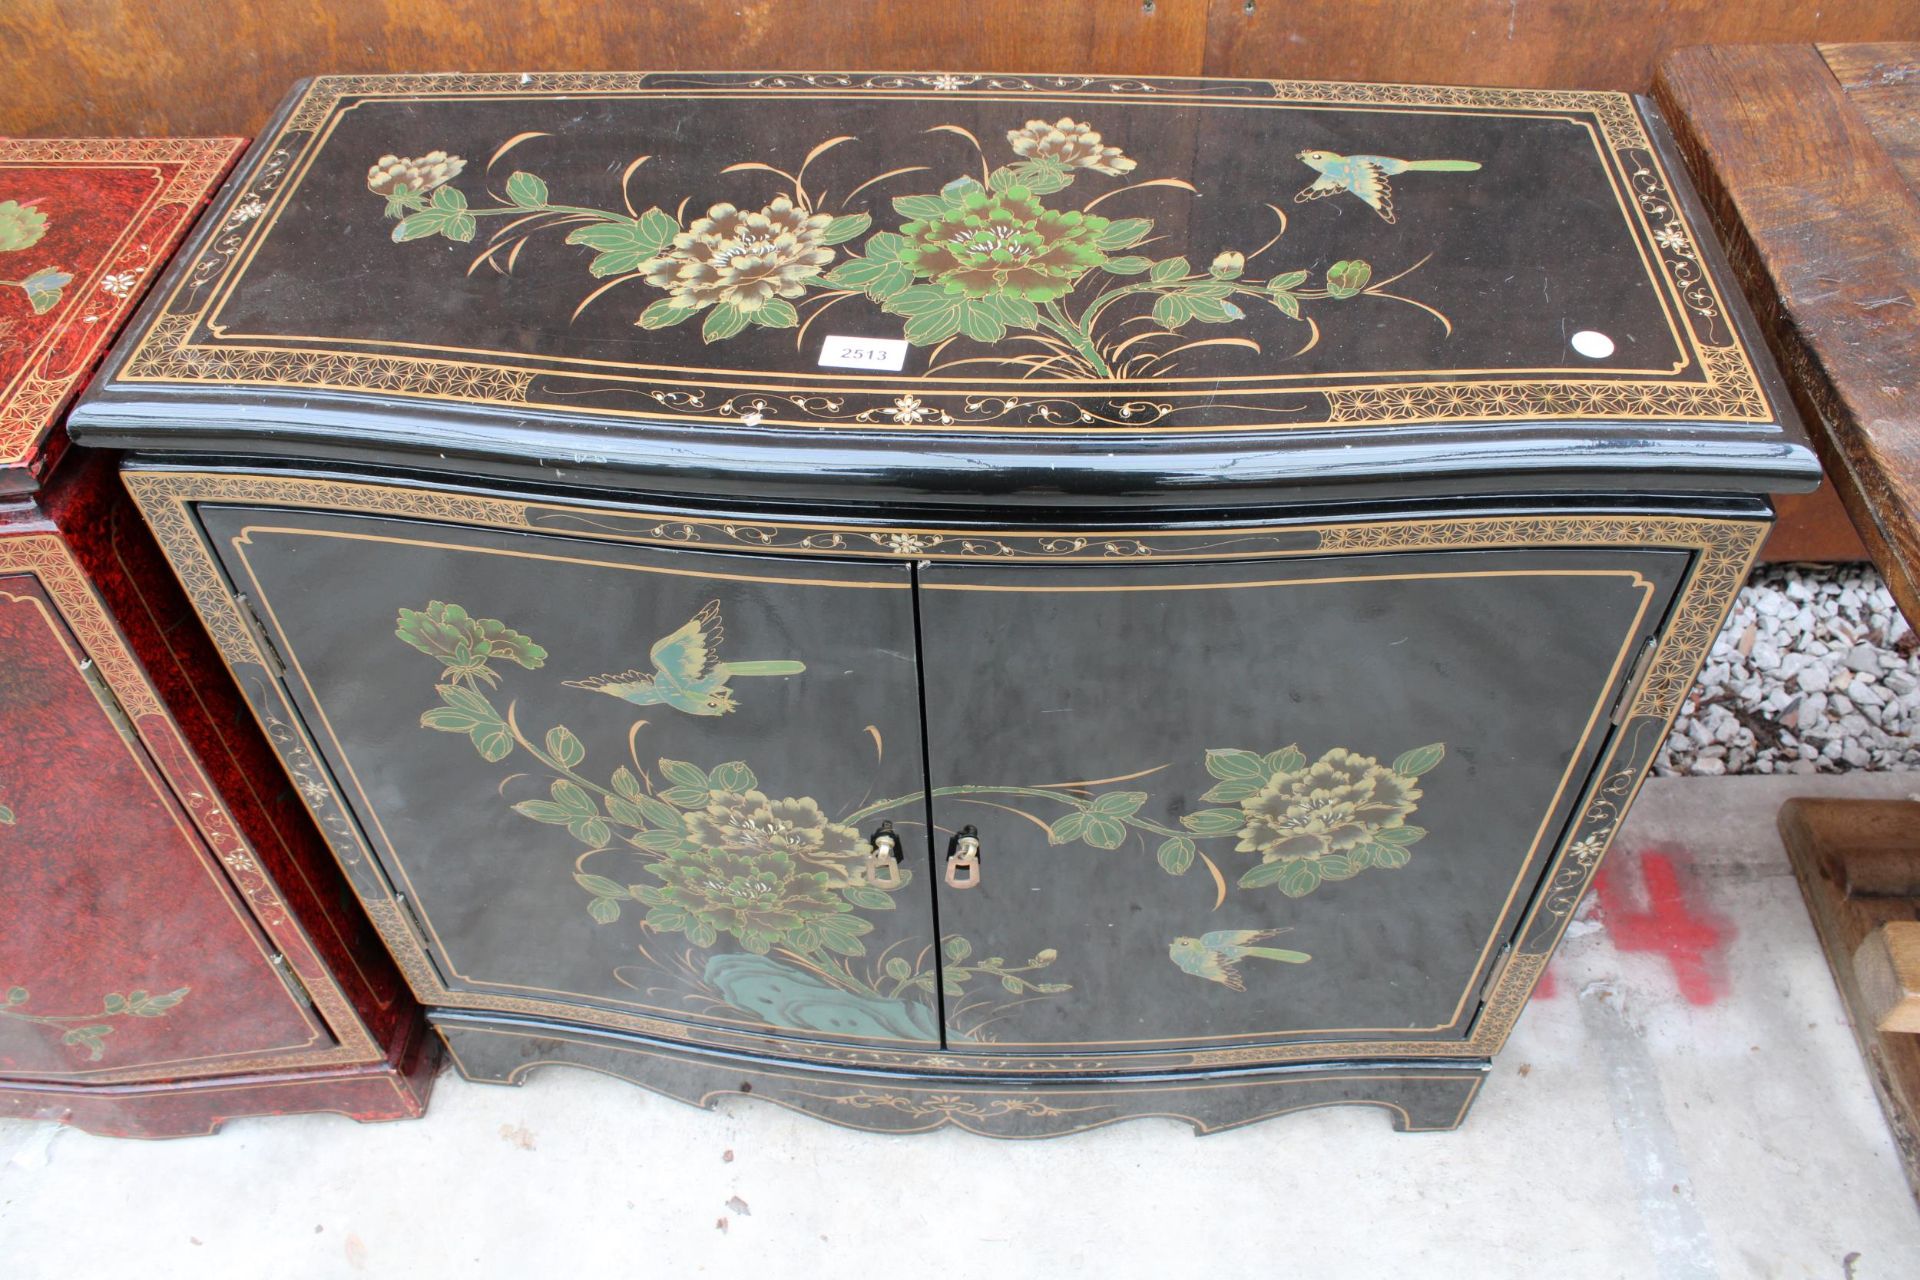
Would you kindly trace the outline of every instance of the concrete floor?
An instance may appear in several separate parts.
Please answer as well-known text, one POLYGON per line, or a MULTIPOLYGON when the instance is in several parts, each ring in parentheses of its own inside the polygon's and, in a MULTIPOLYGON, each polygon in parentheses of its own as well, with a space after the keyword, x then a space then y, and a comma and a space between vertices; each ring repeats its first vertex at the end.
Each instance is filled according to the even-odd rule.
POLYGON ((1816 778, 1658 779, 1648 785, 1605 876, 1461 1132, 1400 1136, 1372 1109, 1311 1111, 1200 1141, 1176 1123, 1149 1119, 1047 1143, 1000 1143, 956 1133, 894 1138, 848 1132, 743 1099, 706 1113, 584 1071, 548 1069, 517 1090, 442 1079, 425 1121, 363 1127, 333 1116, 235 1121, 216 1137, 165 1143, 117 1142, 43 1124, 0 1122, 0 1277, 391 1277, 605 1275, 658 1277, 1111 1276, 1727 1277, 1910 1277, 1920 1273, 1920 1222, 1771 821, 1780 799, 1793 794, 1903 795, 1920 790, 1920 773, 1816 778))

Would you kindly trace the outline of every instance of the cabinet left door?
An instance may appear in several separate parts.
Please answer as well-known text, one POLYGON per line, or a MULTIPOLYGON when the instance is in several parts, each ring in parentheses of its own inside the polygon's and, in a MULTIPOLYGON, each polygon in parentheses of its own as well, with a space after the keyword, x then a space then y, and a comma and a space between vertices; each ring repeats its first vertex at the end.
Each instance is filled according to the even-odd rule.
POLYGON ((937 965, 925 841, 918 675, 910 567, 641 547, 581 538, 367 515, 205 506, 199 518, 253 624, 277 652, 291 706, 371 856, 354 880, 425 1003, 580 1021, 652 1033, 823 1040, 860 1047, 938 1044, 937 965), (879 888, 867 874, 874 840, 891 830, 903 855, 896 882, 879 888))
POLYGON ((272 948, 93 668, 92 661, 42 582, 34 573, 0 574, 0 846, 9 884, 5 929, 0 931, 0 1079, 96 1084, 135 1078, 203 1076, 257 1067, 277 1056, 333 1047, 332 1035, 276 973, 272 948))

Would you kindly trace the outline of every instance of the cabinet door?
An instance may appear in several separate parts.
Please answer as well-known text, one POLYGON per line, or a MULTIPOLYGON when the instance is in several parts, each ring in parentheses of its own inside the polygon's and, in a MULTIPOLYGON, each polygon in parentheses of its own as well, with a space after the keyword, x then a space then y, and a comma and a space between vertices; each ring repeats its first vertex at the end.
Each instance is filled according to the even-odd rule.
POLYGON ((1232 565, 976 568, 929 566, 921 574, 933 828, 941 845, 971 826, 983 846, 977 887, 939 889, 947 1033, 953 1050, 1110 1053, 1313 1039, 1446 1040, 1467 1034, 1481 983, 1541 872, 1607 731, 1613 700, 1688 564, 1680 551, 1439 551, 1232 565))
POLYGON ((940 1036, 924 830, 923 771, 909 567, 662 550, 393 519, 203 507, 208 535, 282 656, 295 703, 420 936, 443 991, 422 990, 423 1000, 568 1017, 602 1011, 861 1043, 937 1043, 940 1036), (865 881, 870 841, 890 817, 907 855, 898 886, 878 889, 865 881))
POLYGON ((270 1066, 274 1055, 332 1047, 334 1039, 278 977, 268 943, 93 670, 90 660, 34 574, 0 574, 0 859, 7 871, 8 899, 0 932, 0 1078, 83 1082, 202 1075, 270 1066))

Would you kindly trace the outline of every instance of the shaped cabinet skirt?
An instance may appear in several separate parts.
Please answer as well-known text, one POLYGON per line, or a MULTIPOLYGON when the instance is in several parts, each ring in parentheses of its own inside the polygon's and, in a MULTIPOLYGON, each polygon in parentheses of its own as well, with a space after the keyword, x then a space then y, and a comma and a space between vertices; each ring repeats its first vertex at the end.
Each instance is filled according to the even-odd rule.
POLYGON ((1465 1037, 1478 1008, 1477 995, 1567 824, 1609 725, 1610 708, 1688 566, 1684 553, 1563 550, 1437 552, 1254 564, 1064 568, 930 565, 920 574, 933 824, 942 837, 969 830, 979 842, 978 885, 940 888, 949 1048, 958 1053, 1111 1053, 1327 1039, 1427 1040, 1465 1037))
POLYGON ((209 507, 202 517, 234 583, 285 662, 285 679, 331 781, 347 797, 372 856, 350 872, 372 902, 392 902, 447 992, 469 1003, 577 1018, 650 1019, 865 1044, 935 1045, 941 1037, 922 795, 924 789, 910 566, 704 554, 367 517, 209 507), (867 873, 872 840, 891 831, 902 858, 883 889, 867 873))

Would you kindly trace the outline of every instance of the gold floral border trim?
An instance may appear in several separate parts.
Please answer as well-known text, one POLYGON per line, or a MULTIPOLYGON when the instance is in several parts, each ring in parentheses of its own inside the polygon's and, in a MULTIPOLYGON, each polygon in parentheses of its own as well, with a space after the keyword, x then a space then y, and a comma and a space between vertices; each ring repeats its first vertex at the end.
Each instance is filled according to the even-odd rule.
POLYGON ((28 462, 40 438, 153 282, 159 268, 192 225, 192 211, 202 204, 245 146, 245 139, 46 139, 0 138, 0 166, 80 167, 150 165, 163 171, 159 185, 136 219, 123 229, 114 252, 71 273, 87 286, 61 303, 64 322, 51 325, 23 358, 23 368, 0 403, 0 467, 28 462), (72 352, 67 369, 56 373, 46 367, 56 346, 76 328, 85 325, 89 340, 72 352), (120 295, 105 288, 107 279, 137 272, 139 285, 120 295))
POLYGON ((222 209, 223 222, 169 296, 167 313, 140 335, 120 375, 124 380, 298 387, 378 392, 460 403, 564 407, 535 393, 535 378, 593 381, 593 374, 413 356, 252 347, 192 341, 212 297, 267 224, 285 183, 347 98, 553 94, 670 96, 744 90, 786 94, 1020 94, 1363 107, 1586 114, 1594 119, 1625 205, 1638 208, 1647 249, 1677 311, 1675 335, 1698 362, 1700 381, 1565 379, 1399 381, 1354 388, 1259 386, 1241 392, 1269 414, 1258 423, 1171 425, 1188 406, 1152 395, 1113 399, 1095 391, 957 390, 902 381, 884 393, 750 386, 761 374, 726 387, 692 377, 675 382, 608 381, 590 389, 606 399, 563 406, 582 415, 764 425, 902 430, 922 422, 989 433, 1033 434, 1087 429, 1154 434, 1302 430, 1443 422, 1609 420, 1771 424, 1777 418, 1744 344, 1731 325, 1717 284, 1697 255, 1698 235, 1675 198, 1632 96, 1623 93, 1334 82, 937 73, 740 73, 544 72, 319 77, 310 84, 241 190, 222 209), (1284 421, 1274 416, 1320 402, 1326 415, 1284 421), (183 291, 193 300, 174 312, 183 291))
POLYGON ((179 728, 65 542, 53 533, 0 538, 0 573, 29 573, 39 582, 80 649, 94 665, 131 725, 141 766, 157 771, 159 783, 180 804, 273 949, 281 954, 312 1000, 321 1040, 335 1040, 334 1047, 219 1058, 185 1068, 169 1064, 73 1074, 91 1084, 124 1083, 294 1068, 359 1065, 384 1061, 384 1053, 282 899, 277 888, 179 728))
POLYGON ((829 1064, 977 1074, 1180 1070, 1349 1058, 1406 1059, 1492 1056, 1509 1034, 1693 680, 1771 526, 1753 519, 1583 514, 1407 520, 1110 535, 1050 531, 988 536, 967 530, 734 521, 613 511, 367 483, 239 473, 139 470, 126 473, 127 484, 356 889, 416 995, 427 1005, 553 1018, 678 1041, 829 1064), (269 668, 194 517, 193 504, 204 500, 385 515, 661 546, 715 545, 846 556, 850 544, 865 542, 861 556, 1000 562, 1111 562, 1115 559, 1187 558, 1228 559, 1289 559, 1313 555, 1539 547, 1640 547, 1691 550, 1697 559, 1678 592, 1641 686, 1600 764, 1577 822, 1543 864, 1542 891, 1520 917, 1515 943, 1464 1039, 1301 1041, 1265 1046, 1045 1058, 840 1047, 541 1000, 449 990, 379 873, 369 848, 278 683, 257 677, 269 668), (572 516, 582 523, 559 528, 555 516, 572 516))

